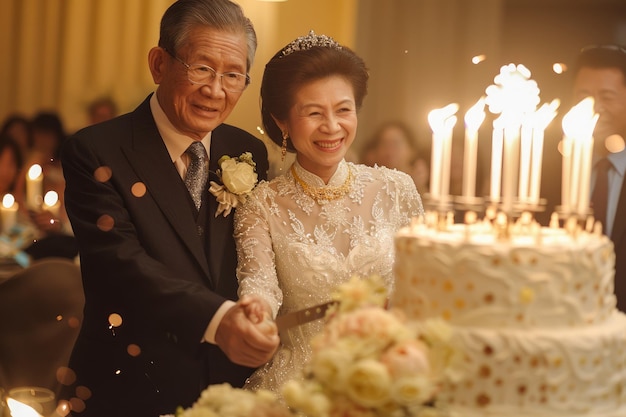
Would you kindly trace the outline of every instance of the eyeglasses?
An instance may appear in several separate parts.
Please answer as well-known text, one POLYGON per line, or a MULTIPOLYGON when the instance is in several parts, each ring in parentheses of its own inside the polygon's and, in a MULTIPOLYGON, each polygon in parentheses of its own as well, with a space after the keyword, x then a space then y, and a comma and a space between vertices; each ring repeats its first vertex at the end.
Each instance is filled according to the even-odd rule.
POLYGON ((217 73, 217 71, 208 66, 200 64, 188 64, 170 52, 169 50, 165 49, 167 53, 186 67, 187 71, 188 80, 195 84, 207 85, 213 82, 216 77, 219 77, 223 89, 227 91, 236 93, 244 91, 250 82, 250 75, 233 72, 217 73))

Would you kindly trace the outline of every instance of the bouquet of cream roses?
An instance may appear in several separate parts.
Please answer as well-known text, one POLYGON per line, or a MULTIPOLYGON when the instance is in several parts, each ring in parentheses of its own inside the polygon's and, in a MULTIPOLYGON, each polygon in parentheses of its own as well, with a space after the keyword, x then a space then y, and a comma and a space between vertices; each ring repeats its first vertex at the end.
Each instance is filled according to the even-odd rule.
POLYGON ((330 314, 322 332, 312 340, 313 356, 304 371, 304 379, 288 381, 283 387, 283 394, 286 402, 292 409, 308 417, 370 417, 431 416, 438 415, 431 405, 437 391, 437 380, 451 351, 445 347, 451 331, 444 322, 431 322, 419 331, 407 324, 400 313, 383 307, 386 298, 384 286, 376 276, 366 280, 354 279, 339 288, 334 297, 340 301, 335 311, 330 314))
POLYGON ((276 397, 272 392, 264 390, 260 390, 256 392, 234 388, 227 384, 222 384, 210 386, 202 392, 200 397, 193 406, 187 409, 178 408, 175 416, 168 417, 248 417, 252 416, 259 417, 293 417, 293 415, 276 397))

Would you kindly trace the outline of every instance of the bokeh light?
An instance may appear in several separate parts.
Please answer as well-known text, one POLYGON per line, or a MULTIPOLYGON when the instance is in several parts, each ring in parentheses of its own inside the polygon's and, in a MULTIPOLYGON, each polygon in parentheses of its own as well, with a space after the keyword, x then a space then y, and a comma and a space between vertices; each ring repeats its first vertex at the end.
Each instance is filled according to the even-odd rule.
POLYGON ((129 344, 127 348, 127 352, 130 356, 135 357, 139 356, 141 353, 141 348, 136 344, 129 344))
POLYGON ((76 380, 76 375, 74 371, 70 368, 64 366, 60 366, 62 367, 57 368, 56 374, 56 378, 59 383, 66 386, 72 385, 76 380))
POLYGON ((107 232, 113 229, 115 223, 113 217, 109 216, 111 215, 104 215, 100 216, 97 221, 97 227, 102 231, 107 232))
POLYGON ((554 63, 552 67, 554 73, 559 74, 561 74, 567 71, 567 65, 563 63, 554 63))
POLYGON ((482 54, 478 55, 477 55, 473 57, 472 56, 471 62, 474 64, 478 64, 482 62, 486 59, 486 55, 482 54))
POLYGON ((101 166, 94 171, 94 177, 97 181, 101 182, 105 182, 109 180, 112 176, 112 170, 107 166, 101 166))
POLYGON ((109 315, 108 320, 111 327, 118 327, 122 325, 123 321, 122 316, 116 313, 113 313, 109 315))
POLYGON ((134 196, 138 198, 143 197, 146 193, 147 189, 144 183, 142 182, 137 182, 133 184, 131 188, 131 192, 134 196))
POLYGON ((626 145, 624 139, 621 135, 615 134, 608 136, 605 140, 605 145, 608 151, 612 153, 616 153, 620 152, 625 149, 626 145))
POLYGON ((92 395, 91 390, 85 386, 78 386, 75 393, 77 397, 81 399, 81 400, 85 400, 89 399, 92 395))

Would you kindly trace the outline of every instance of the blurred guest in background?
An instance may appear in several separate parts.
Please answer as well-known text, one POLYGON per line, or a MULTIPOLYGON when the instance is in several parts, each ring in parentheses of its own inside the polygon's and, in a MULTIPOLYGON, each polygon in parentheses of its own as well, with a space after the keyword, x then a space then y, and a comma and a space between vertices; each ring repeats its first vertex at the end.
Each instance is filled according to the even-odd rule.
POLYGON ((377 165, 399 170, 408 174, 412 177, 419 192, 424 193, 428 192, 429 171, 428 164, 428 158, 424 158, 424 152, 418 149, 418 145, 410 128, 402 122, 398 121, 390 121, 383 124, 379 127, 371 138, 364 146, 361 153, 361 162, 367 165, 372 166, 377 165))
POLYGON ((1 135, 8 135, 17 143, 20 148, 22 157, 27 159, 32 145, 32 129, 30 120, 24 116, 18 114, 14 114, 5 119, 0 132, 1 135))
POLYGON ((88 120, 88 124, 91 125, 99 123, 104 121, 109 120, 117 116, 118 110, 116 102, 110 97, 102 97, 93 101, 89 104, 87 108, 88 120))
POLYGON ((15 184, 22 169, 23 161, 21 150, 18 144, 14 141, 12 137, 6 134, 0 134, 0 200, 5 193, 15 193, 15 184))
POLYGON ((615 246, 616 258, 615 287, 618 309, 626 312, 626 215, 626 184, 624 177, 626 170, 626 150, 623 145, 626 134, 626 48, 616 45, 600 45, 583 48, 579 55, 575 70, 575 78, 573 88, 575 100, 579 101, 587 97, 593 97, 599 118, 594 131, 594 156, 592 178, 592 203, 595 217, 602 222, 605 234, 611 238, 615 246))
MULTIPOLYGON (((55 191, 59 199, 59 203, 63 207, 63 198, 65 185, 59 155, 61 146, 66 139, 66 133, 61 118, 55 111, 44 111, 35 115, 31 122, 33 145, 29 156, 25 161, 22 172, 18 179, 16 194, 22 208, 27 209, 25 202, 25 183, 28 171, 32 165, 38 164, 42 167, 43 175, 43 192, 55 191)), ((42 233, 66 233, 71 231, 65 210, 61 207, 57 213, 42 209, 30 211, 31 220, 42 233)))

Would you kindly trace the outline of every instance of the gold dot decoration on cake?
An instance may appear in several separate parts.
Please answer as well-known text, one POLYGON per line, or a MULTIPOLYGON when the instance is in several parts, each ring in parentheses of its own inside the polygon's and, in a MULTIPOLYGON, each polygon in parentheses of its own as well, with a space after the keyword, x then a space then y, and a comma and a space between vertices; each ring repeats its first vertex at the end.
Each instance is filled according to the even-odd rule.
POLYGON ((443 290, 446 292, 451 292, 454 290, 454 286, 453 282, 449 279, 446 279, 443 283, 443 290))
POLYGON ((487 356, 491 356, 494 352, 493 348, 491 346, 487 345, 485 345, 483 349, 483 353, 487 356))
POLYGON ((466 303, 464 299, 456 299, 454 303, 456 308, 459 310, 461 310, 465 308, 466 303))
POLYGON ((535 291, 531 288, 527 287, 523 287, 520 291, 520 302, 523 304, 529 304, 533 302, 535 297, 535 291))
POLYGON ((482 378, 489 378, 491 375, 491 368, 487 365, 483 365, 479 368, 478 375, 482 378))
POLYGON ((491 399, 488 394, 482 393, 476 397, 476 405, 480 408, 484 408, 488 406, 491 402, 491 399))
POLYGON ((522 395, 526 394, 527 390, 527 387, 525 385, 521 385, 517 387, 517 390, 518 394, 522 395))
POLYGON ((499 266, 501 263, 501 259, 498 257, 496 256, 492 258, 492 265, 495 266, 499 266))
POLYGON ((491 293, 486 293, 484 296, 484 302, 487 304, 492 304, 495 298, 493 294, 491 293))

